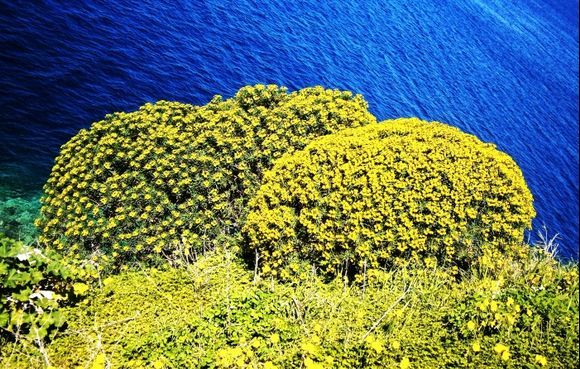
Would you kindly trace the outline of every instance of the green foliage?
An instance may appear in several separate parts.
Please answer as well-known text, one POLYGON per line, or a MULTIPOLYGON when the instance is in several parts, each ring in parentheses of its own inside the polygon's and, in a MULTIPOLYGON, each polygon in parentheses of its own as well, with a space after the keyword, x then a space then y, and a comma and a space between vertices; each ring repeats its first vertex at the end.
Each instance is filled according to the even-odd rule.
POLYGON ((73 254, 102 254, 104 261, 112 257, 117 265, 173 253, 177 250, 187 254, 198 253, 235 239, 246 213, 246 204, 260 183, 263 171, 270 168, 273 161, 284 153, 301 149, 313 138, 343 129, 372 123, 377 120, 367 111, 367 104, 360 95, 317 87, 289 93, 281 87, 257 85, 243 88, 231 99, 223 100, 217 95, 210 103, 201 107, 163 101, 143 106, 137 112, 108 114, 104 120, 93 124, 89 130, 82 130, 63 146, 44 189, 43 206, 37 224, 42 234, 41 242, 50 243, 73 254))
MULTIPOLYGON (((199 368, 399 368, 407 366, 411 368, 480 368, 484 367, 529 368, 541 367, 544 359, 549 367, 575 367, 578 363, 578 275, 574 269, 554 265, 513 262, 496 276, 466 278, 459 282, 446 269, 439 267, 431 269, 407 267, 388 272, 370 270, 361 284, 346 284, 339 278, 326 283, 311 273, 292 286, 271 280, 254 279, 241 262, 226 251, 207 255, 188 268, 160 270, 150 269, 125 273, 104 279, 102 289, 76 307, 65 309, 69 327, 46 346, 46 357, 54 367, 199 368), (534 278, 537 284, 532 286, 527 282, 534 278), (486 309, 478 307, 487 299, 486 309)), ((46 362, 36 350, 20 345, 4 347, 21 353, 6 358, 3 364, 9 367, 43 368, 46 362)))
POLYGON ((76 297, 73 288, 82 284, 73 282, 88 278, 91 274, 91 268, 68 265, 55 252, 31 247, 0 234, 0 278, 1 282, 0 305, 0 341, 26 339, 33 341, 43 340, 53 329, 63 326, 64 318, 59 308, 65 304, 74 301, 76 297))
POLYGON ((519 169, 509 156, 465 133, 440 123, 403 119, 377 124, 360 95, 317 87, 289 93, 281 87, 260 85, 242 88, 231 100, 217 96, 204 107, 163 101, 146 105, 132 113, 114 113, 65 143, 44 189, 39 225, 42 243, 67 253, 63 258, 49 249, 39 250, 0 235, 0 365, 7 368, 261 368, 497 368, 578 367, 578 265, 562 266, 553 259, 552 239, 541 250, 521 245, 522 234, 534 215, 532 198, 519 169), (237 255, 242 225, 247 249, 258 260, 254 274, 237 255), (119 267, 125 272, 92 282, 103 266, 119 267), (167 256, 178 269, 157 261, 167 256))
POLYGON ((513 362, 528 363, 527 367, 540 367, 548 365, 555 368, 572 368, 578 366, 578 357, 560 354, 578 352, 579 340, 578 270, 577 265, 562 266, 550 258, 541 258, 504 269, 504 274, 496 278, 475 278, 466 286, 464 299, 446 314, 450 331, 455 332, 464 344, 472 343, 469 352, 469 361, 476 366, 485 366, 485 363, 496 361, 498 366, 513 367, 513 362))
POLYGON ((431 266, 440 263, 466 269, 482 257, 499 258, 515 244, 521 244, 524 230, 529 227, 535 214, 532 204, 532 196, 516 163, 506 154, 457 129, 438 122, 427 122, 416 119, 400 119, 343 131, 315 140, 303 150, 283 157, 265 174, 263 183, 250 205, 250 210, 244 230, 250 249, 256 249, 264 273, 279 274, 289 260, 298 259, 308 260, 324 272, 335 275, 346 269, 350 272, 408 263, 431 266))

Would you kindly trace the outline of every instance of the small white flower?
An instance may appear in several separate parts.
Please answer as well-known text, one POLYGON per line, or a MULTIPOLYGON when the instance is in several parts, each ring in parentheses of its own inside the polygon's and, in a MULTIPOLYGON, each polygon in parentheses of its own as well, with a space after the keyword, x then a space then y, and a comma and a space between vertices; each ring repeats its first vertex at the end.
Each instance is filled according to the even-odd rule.
POLYGON ((39 298, 45 298, 49 300, 53 299, 54 295, 54 291, 42 290, 41 291, 33 293, 29 296, 30 299, 39 298))
POLYGON ((22 253, 17 255, 17 258, 21 261, 28 260, 32 254, 31 252, 25 252, 27 253, 22 253))
POLYGON ((40 294, 44 297, 50 300, 53 299, 54 295, 54 293, 53 291, 43 290, 45 291, 40 291, 40 294))

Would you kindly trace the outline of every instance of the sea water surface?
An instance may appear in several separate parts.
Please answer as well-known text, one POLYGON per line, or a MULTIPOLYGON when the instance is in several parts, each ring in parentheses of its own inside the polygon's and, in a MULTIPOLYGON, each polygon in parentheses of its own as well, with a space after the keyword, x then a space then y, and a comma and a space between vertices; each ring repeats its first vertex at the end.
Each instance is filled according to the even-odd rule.
POLYGON ((110 112, 135 110, 144 103, 165 99, 204 105, 215 94, 231 97, 242 85, 271 82, 294 89, 315 85, 351 90, 364 95, 378 119, 412 116, 449 123, 492 143, 511 155, 521 167, 535 198, 537 230, 545 224, 550 235, 559 232, 562 257, 578 257, 578 1, 538 0, 391 1, 383 0, 345 1, 231 0, 6 1, 0 0, 0 200, 12 221, 25 223, 34 216, 37 196, 61 145, 73 135, 110 112))

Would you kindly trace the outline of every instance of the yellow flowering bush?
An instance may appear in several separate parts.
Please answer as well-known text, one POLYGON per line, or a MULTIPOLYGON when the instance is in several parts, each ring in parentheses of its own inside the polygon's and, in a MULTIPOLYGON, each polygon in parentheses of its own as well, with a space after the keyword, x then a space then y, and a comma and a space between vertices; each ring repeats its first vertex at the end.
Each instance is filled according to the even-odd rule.
POLYGON ((41 233, 41 241, 76 254, 96 253, 118 263, 147 258, 180 250, 189 254, 209 249, 235 236, 245 215, 245 204, 260 183, 263 171, 270 168, 272 161, 286 152, 301 149, 313 138, 349 127, 356 127, 377 121, 367 110, 367 104, 360 95, 319 87, 309 88, 290 93, 278 86, 257 85, 243 88, 232 98, 225 100, 216 95, 205 107, 164 101, 145 105, 135 112, 110 114, 87 130, 83 129, 63 146, 45 186, 40 217, 36 223, 41 233))
POLYGON ((283 157, 265 174, 263 183, 252 202, 244 230, 249 249, 257 252, 260 266, 265 273, 277 274, 292 259, 309 260, 323 271, 331 274, 406 263, 433 265, 441 263, 466 269, 481 256, 482 245, 503 252, 506 245, 522 243, 524 230, 529 227, 534 216, 533 199, 518 166, 508 155, 460 130, 438 122, 427 122, 416 119, 399 119, 342 131, 314 141, 303 150, 283 157))

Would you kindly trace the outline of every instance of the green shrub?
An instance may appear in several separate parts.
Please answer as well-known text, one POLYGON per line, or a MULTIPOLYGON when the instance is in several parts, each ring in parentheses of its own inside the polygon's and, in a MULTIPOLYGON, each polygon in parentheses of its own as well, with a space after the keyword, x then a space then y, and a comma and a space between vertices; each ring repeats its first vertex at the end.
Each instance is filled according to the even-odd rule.
POLYGON ((464 284, 465 296, 461 302, 448 311, 444 319, 448 322, 448 328, 451 334, 457 334, 457 338, 467 347, 471 362, 483 367, 485 363, 495 361, 511 368, 514 363, 529 363, 529 367, 537 367, 572 368, 578 366, 578 358, 566 353, 578 352, 579 342, 578 270, 577 265, 563 266, 553 260, 533 261, 503 269, 505 275, 498 278, 479 278, 464 284))
POLYGON ((299 259, 309 261, 324 272, 334 275, 343 271, 356 272, 372 268, 410 263, 430 266, 441 263, 466 269, 481 257, 502 258, 505 252, 513 252, 511 245, 522 244, 524 230, 529 227, 535 214, 532 204, 532 196, 518 167, 508 155, 455 128, 436 122, 429 123, 415 119, 400 119, 353 129, 349 129, 315 140, 303 150, 281 158, 265 176, 261 187, 252 201, 244 230, 249 250, 256 250, 263 273, 277 275, 290 260, 299 259))
POLYGON ((79 281, 90 278, 92 268, 88 267, 77 267, 66 264, 55 252, 31 247, 0 234, 0 279, 1 283, 0 304, 0 345, 4 341, 25 339, 36 342, 43 340, 54 329, 62 326, 64 318, 59 308, 75 300, 75 293, 80 294, 79 288, 89 287, 79 281))
POLYGON ((174 252, 199 253, 236 238, 245 215, 247 199, 252 196, 261 181, 263 171, 270 168, 272 161, 284 153, 303 148, 313 138, 349 127, 356 127, 377 121, 367 110, 367 104, 360 95, 317 87, 289 93, 281 87, 257 85, 243 88, 233 98, 223 101, 218 95, 207 105, 201 107, 169 102, 148 103, 135 112, 110 114, 87 130, 82 130, 63 146, 44 189, 43 204, 37 224, 42 234, 41 240, 73 254, 103 254, 105 261, 111 257, 118 264, 174 252))
MULTIPOLYGON (((368 270, 364 284, 345 285, 340 277, 327 283, 310 273, 292 286, 269 280, 252 281, 254 276, 239 261, 226 252, 206 255, 188 268, 160 270, 148 269, 121 274, 103 279, 103 287, 77 306, 64 310, 69 326, 46 346, 46 356, 53 367, 198 368, 400 368, 410 363, 410 368, 527 368, 542 367, 536 356, 541 356, 550 367, 576 367, 578 363, 578 275, 573 270, 554 265, 513 262, 493 278, 472 276, 457 283, 446 268, 436 267, 431 269, 408 267, 390 271, 368 270), (477 306, 487 299, 498 302, 497 312, 481 311, 477 306), (482 321, 493 321, 496 312, 501 314, 499 328, 483 328, 482 321), (517 311, 516 303, 521 306, 512 325, 509 315, 517 311), (527 282, 532 279, 537 280, 533 286, 527 282)), ((3 346, 2 352, 15 352, 0 363, 11 368, 42 368, 46 362, 38 351, 20 344, 3 346)))

